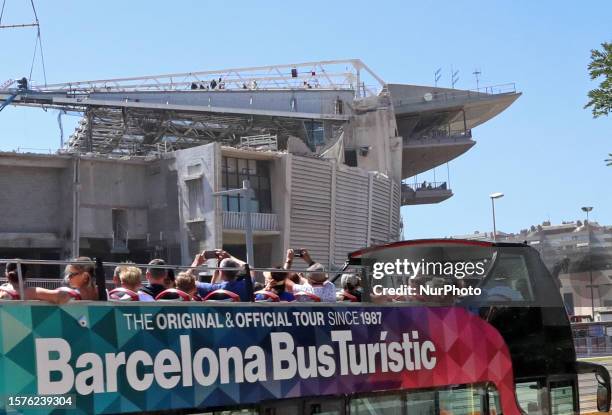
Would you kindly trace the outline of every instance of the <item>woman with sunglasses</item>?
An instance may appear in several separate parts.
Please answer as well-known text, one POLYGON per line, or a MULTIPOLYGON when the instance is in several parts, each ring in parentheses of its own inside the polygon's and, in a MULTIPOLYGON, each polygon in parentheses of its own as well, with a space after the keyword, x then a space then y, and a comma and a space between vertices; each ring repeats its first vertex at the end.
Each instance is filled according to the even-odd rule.
POLYGON ((88 257, 79 257, 74 259, 74 262, 79 262, 82 264, 70 264, 65 267, 64 280, 68 287, 69 287, 77 292, 82 300, 98 300, 98 292, 94 277, 95 263, 88 257))

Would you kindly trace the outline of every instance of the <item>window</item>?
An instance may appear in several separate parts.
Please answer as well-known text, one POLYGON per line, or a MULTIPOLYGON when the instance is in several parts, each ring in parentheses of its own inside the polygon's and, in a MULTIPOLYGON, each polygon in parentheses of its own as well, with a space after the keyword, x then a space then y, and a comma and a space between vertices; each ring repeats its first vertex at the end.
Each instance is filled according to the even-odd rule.
POLYGON ((563 301, 568 315, 574 315, 574 301, 573 294, 571 293, 563 293, 563 301))
POLYGON ((483 389, 472 386, 468 386, 455 389, 442 390, 438 392, 439 409, 440 413, 444 413, 456 415, 469 415, 478 413, 482 413, 484 405, 483 404, 483 389))
MULTIPOLYGON (((222 190, 236 189, 242 187, 243 180, 249 180, 252 189, 254 193, 254 197, 251 203, 252 212, 267 213, 271 213, 271 192, 270 181, 269 162, 265 161, 242 159, 227 157, 223 157, 221 170, 222 180, 222 190)), ((243 212, 247 210, 244 202, 240 196, 223 196, 222 202, 224 211, 243 212)))
POLYGON ((551 413, 551 415, 574 415, 574 397, 572 383, 569 381, 559 381, 557 382, 550 382, 551 413))
POLYGON ((186 180, 186 184, 188 196, 187 200, 188 204, 188 213, 189 215, 188 220, 198 220, 203 218, 204 209, 203 208, 203 187, 202 178, 186 180))
POLYGON ((325 144, 325 136, 324 132, 323 123, 318 121, 307 121, 304 123, 307 135, 307 144, 309 148, 314 152, 317 146, 321 146, 325 144))
POLYGON ((127 221, 127 211, 124 209, 112 209, 112 225, 114 237, 116 239, 123 239, 127 238, 127 228, 128 230, 127 221))
POLYGON ((485 390, 482 386, 474 385, 463 385, 459 387, 440 390, 397 392, 397 393, 355 397, 351 398, 349 404, 349 414, 354 415, 426 415, 437 414, 470 415, 484 413, 486 398, 485 390))
POLYGON ((530 301, 534 299, 527 266, 524 256, 501 253, 500 257, 494 266, 483 288, 483 294, 487 300, 494 301, 530 301))
POLYGON ((388 395, 380 395, 365 397, 359 397, 351 399, 350 404, 350 409, 349 413, 352 415, 376 415, 380 414, 389 415, 403 415, 403 400, 401 394, 390 394, 388 395))
POLYGON ((516 394, 519 405, 524 411, 530 415, 543 415, 544 399, 543 398, 544 390, 538 381, 534 381, 532 382, 528 382, 516 383, 516 394))
POLYGON ((357 162, 357 153, 355 149, 348 149, 350 150, 345 150, 344 154, 345 164, 352 167, 357 167, 358 163, 357 162))
POLYGON ((428 391, 424 392, 416 392, 408 393, 406 402, 407 410, 407 414, 423 415, 436 413, 436 400, 435 391, 428 391))

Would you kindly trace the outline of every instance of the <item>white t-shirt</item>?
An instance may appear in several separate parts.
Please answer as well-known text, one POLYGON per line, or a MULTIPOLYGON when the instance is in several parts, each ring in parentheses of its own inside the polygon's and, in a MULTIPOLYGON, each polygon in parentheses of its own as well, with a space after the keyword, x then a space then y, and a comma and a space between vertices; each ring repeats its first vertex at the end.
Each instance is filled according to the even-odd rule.
POLYGON ((317 296, 321 299, 321 302, 336 302, 336 288, 334 284, 329 281, 325 281, 323 284, 319 284, 311 285, 311 283, 307 282, 304 284, 294 284, 293 289, 294 293, 305 292, 313 294, 317 296))

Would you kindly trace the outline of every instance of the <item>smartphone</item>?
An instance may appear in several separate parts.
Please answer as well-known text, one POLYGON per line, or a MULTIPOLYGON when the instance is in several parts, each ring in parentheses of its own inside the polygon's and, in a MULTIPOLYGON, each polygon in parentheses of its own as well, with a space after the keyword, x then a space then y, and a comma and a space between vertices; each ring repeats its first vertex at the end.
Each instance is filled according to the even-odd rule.
POLYGON ((294 255, 294 257, 301 257, 303 256, 303 252, 302 249, 293 249, 294 255))
POLYGON ((217 258, 217 251, 213 250, 208 250, 210 251, 203 251, 203 255, 205 259, 212 259, 217 258))

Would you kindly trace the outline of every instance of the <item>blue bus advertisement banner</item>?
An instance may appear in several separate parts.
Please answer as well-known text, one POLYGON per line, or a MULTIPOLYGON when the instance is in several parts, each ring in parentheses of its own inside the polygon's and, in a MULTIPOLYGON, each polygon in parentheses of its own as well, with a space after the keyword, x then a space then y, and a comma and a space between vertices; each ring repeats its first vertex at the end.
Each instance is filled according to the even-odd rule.
POLYGON ((304 396, 318 396, 487 382, 492 382, 498 389, 505 414, 519 414, 514 397, 512 366, 507 346, 497 331, 485 321, 461 308, 261 305, 251 306, 74 304, 59 306, 10 303, 0 306, 1 342, 0 368, 1 408, 4 413, 30 413, 103 414, 188 408, 204 408, 255 404, 261 401, 304 396))

